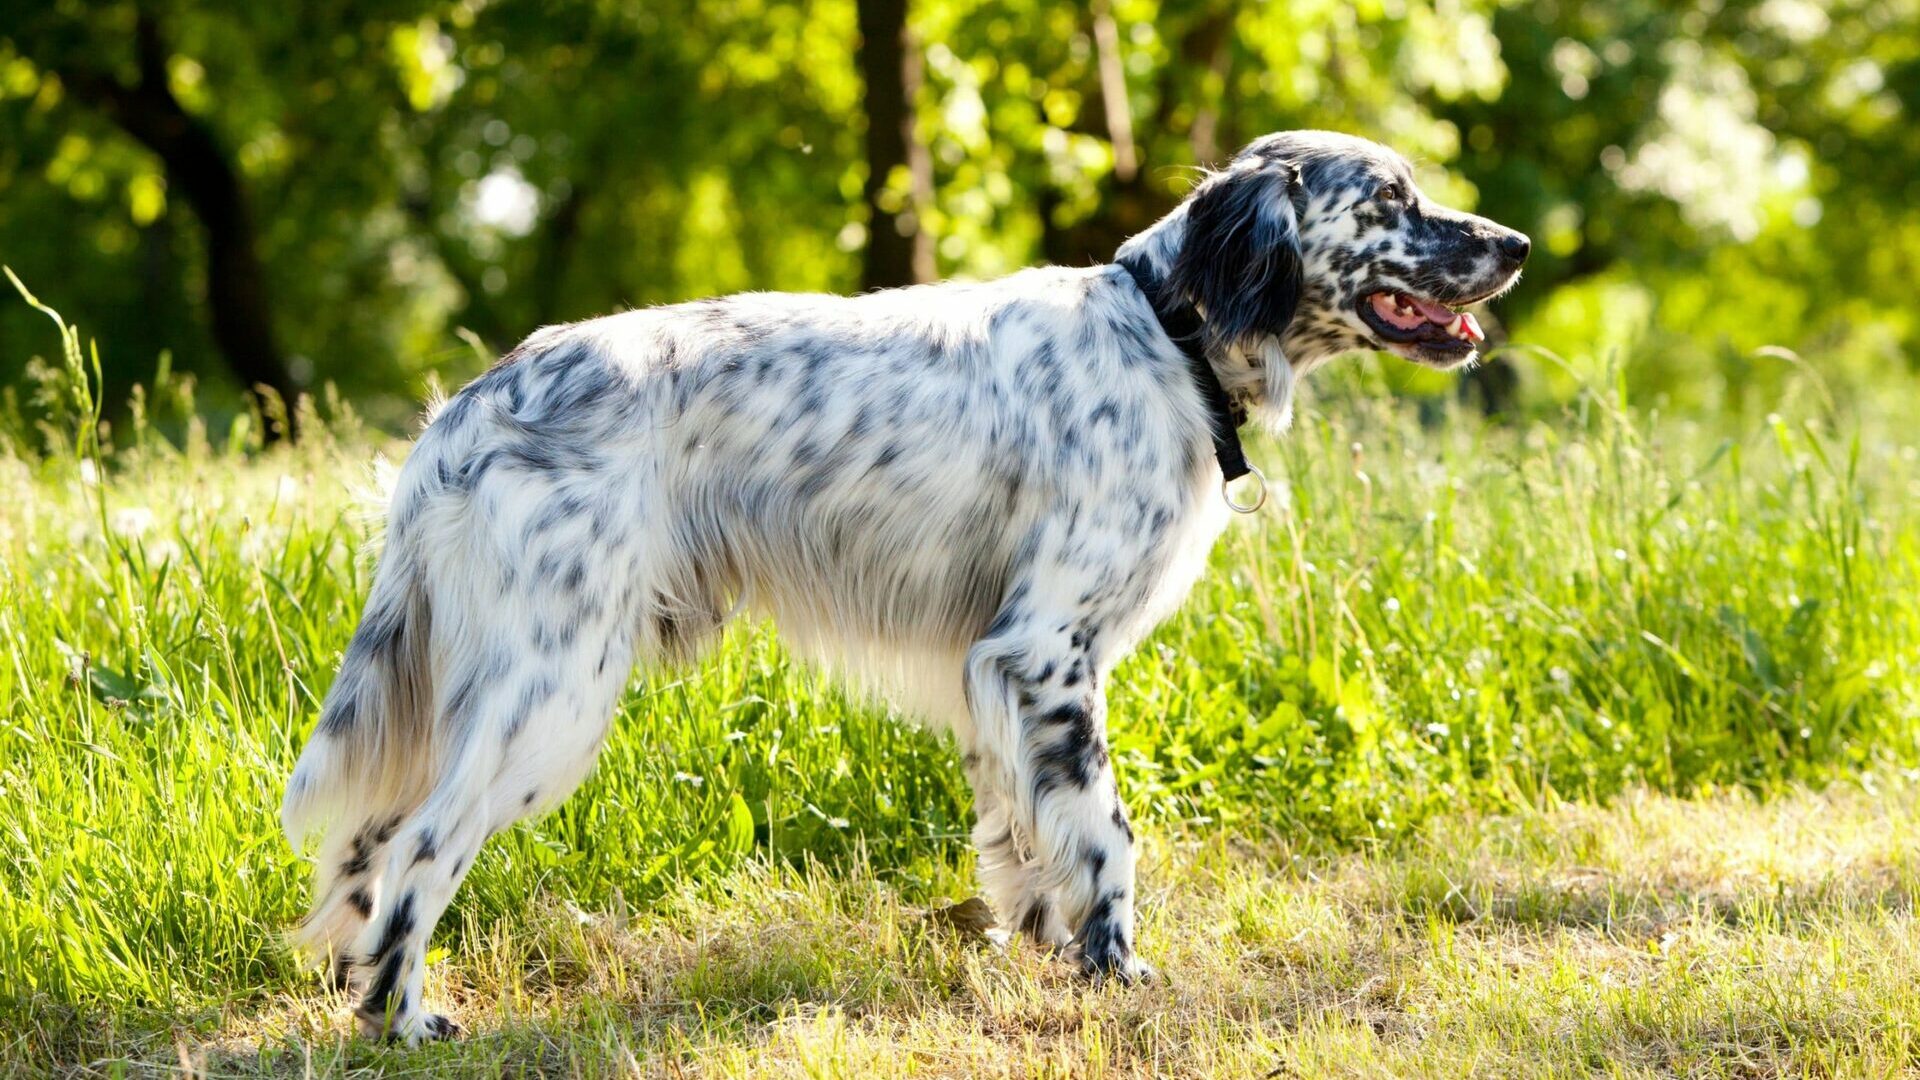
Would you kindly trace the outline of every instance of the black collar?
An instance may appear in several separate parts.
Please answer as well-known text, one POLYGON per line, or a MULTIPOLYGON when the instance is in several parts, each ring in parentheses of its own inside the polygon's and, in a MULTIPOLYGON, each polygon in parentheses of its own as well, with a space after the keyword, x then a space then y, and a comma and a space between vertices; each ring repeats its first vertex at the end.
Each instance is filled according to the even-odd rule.
POLYGON ((1206 355, 1201 333, 1203 320, 1193 305, 1169 294, 1139 259, 1123 259, 1118 262, 1130 275, 1149 303, 1162 329, 1187 358, 1190 373, 1200 391, 1208 411, 1215 453, 1225 480, 1231 483, 1250 472, 1238 434, 1238 428, 1246 423, 1246 410, 1230 397, 1206 355))

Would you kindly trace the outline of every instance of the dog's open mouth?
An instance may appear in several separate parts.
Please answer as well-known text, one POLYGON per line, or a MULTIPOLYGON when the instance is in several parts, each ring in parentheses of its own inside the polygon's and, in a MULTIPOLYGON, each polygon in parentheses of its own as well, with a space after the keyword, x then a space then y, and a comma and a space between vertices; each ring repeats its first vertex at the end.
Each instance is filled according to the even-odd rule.
POLYGON ((1413 346, 1424 353, 1466 355, 1485 339, 1485 335, 1472 313, 1456 310, 1442 302, 1398 292, 1378 291, 1365 296, 1359 305, 1359 315, 1387 344, 1413 346))

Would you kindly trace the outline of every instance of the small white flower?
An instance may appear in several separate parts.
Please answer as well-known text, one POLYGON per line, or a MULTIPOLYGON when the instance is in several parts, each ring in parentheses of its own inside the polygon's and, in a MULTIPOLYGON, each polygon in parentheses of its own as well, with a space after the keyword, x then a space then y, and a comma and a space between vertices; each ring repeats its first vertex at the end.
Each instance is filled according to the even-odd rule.
POLYGON ((1383 606, 1386 611, 1390 613, 1397 613, 1401 607, 1400 601, 1395 597, 1388 597, 1384 602, 1383 606))
POLYGON ((83 458, 79 465, 79 473, 82 484, 86 486, 95 486, 99 480, 99 475, 97 467, 91 458, 83 458))
POLYGON ((1430 734, 1436 737, 1443 738, 1447 737, 1450 733, 1450 728, 1447 724, 1440 722, 1432 722, 1425 725, 1425 730, 1430 734))
POLYGON ((673 779, 677 782, 687 783, 697 788, 703 785, 704 781, 703 777, 681 771, 677 771, 674 775, 673 779))
POLYGON ((115 535, 132 538, 144 535, 152 526, 156 517, 148 507, 124 507, 113 511, 110 520, 110 529, 115 535))

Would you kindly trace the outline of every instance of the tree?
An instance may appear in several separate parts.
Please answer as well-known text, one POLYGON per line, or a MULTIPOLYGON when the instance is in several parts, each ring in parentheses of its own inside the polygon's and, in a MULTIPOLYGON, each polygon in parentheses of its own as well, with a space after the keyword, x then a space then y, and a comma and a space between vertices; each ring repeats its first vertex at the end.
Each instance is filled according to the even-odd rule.
MULTIPOLYGON (((187 113, 168 85, 167 49, 157 17, 141 8, 134 22, 135 80, 128 86, 112 75, 82 67, 76 59, 62 58, 54 68, 74 93, 155 154, 164 165, 168 185, 184 193, 205 232, 207 308, 212 335, 236 381, 250 392, 278 397, 291 424, 298 388, 277 342, 266 277, 256 247, 256 231, 247 195, 231 160, 209 128, 187 113)), ((269 427, 268 438, 286 434, 269 427)))
POLYGON ((931 204, 932 166, 926 150, 916 135, 917 103, 922 77, 922 58, 908 22, 908 0, 858 0, 860 66, 865 85, 867 174, 862 194, 870 215, 861 286, 867 289, 906 285, 933 280, 935 273, 932 234, 920 218, 925 207, 931 204))
MULTIPOLYGON (((752 0, 553 0, 538 5, 437 0, 332 0, 325 4, 234 4, 229 0, 45 0, 0 6, 0 255, 100 339, 113 401, 167 349, 180 370, 284 387, 334 382, 398 424, 430 371, 455 381, 543 323, 745 288, 849 290, 949 276, 995 276, 1041 260, 1078 266, 1107 259, 1245 140, 1274 129, 1324 126, 1374 136, 1413 157, 1435 196, 1526 230, 1538 241, 1525 281, 1495 309, 1519 335, 1546 333, 1563 355, 1632 346, 1638 387, 1698 386, 1702 360, 1725 364, 1731 383, 1756 343, 1807 344, 1889 363, 1920 353, 1920 322, 1902 289, 1920 264, 1920 143, 1909 137, 1920 100, 1920 0, 1840 0, 1828 6, 1733 0, 1707 7, 1675 0, 1466 0, 1452 5, 1250 5, 1221 0, 752 0), (1603 290, 1641 296, 1639 339, 1603 290), (1737 169, 1716 139, 1746 148, 1737 169)), ((22 306, 0 304, 0 382, 11 380, 45 334, 22 306)))
MULTIPOLYGON (((178 370, 204 375, 216 408, 225 367, 202 286, 212 258, 199 227, 177 228, 194 203, 163 162, 57 72, 92 71, 124 88, 141 81, 132 46, 142 16, 166 29, 163 86, 186 119, 224 149, 254 226, 258 292, 278 308, 269 325, 294 381, 375 399, 374 416, 398 423, 411 412, 427 369, 472 370, 543 323, 758 285, 802 289, 849 288, 860 262, 844 230, 859 221, 860 97, 853 0, 731 7, 672 0, 473 5, 432 0, 338 0, 322 5, 233 5, 223 0, 56 0, 0 8, 0 251, 14 268, 100 337, 112 402, 167 348, 178 370)), ((42 334, 20 306, 0 304, 0 382, 12 380, 42 334)))

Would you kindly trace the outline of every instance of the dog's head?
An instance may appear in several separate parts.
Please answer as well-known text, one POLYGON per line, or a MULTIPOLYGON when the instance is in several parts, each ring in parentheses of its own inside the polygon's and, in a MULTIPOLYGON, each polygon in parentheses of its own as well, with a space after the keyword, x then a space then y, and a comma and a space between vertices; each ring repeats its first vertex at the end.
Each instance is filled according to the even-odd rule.
POLYGON ((1196 188, 1184 205, 1185 229, 1169 270, 1168 283, 1200 308, 1214 346, 1257 354, 1262 344, 1276 341, 1293 366, 1307 365, 1353 349, 1383 349, 1422 364, 1448 370, 1473 360, 1483 335, 1475 318, 1460 309, 1500 294, 1515 283, 1531 246, 1526 236, 1488 220, 1438 206, 1417 188, 1406 160, 1371 140, 1308 130, 1271 135, 1254 142, 1196 188))

